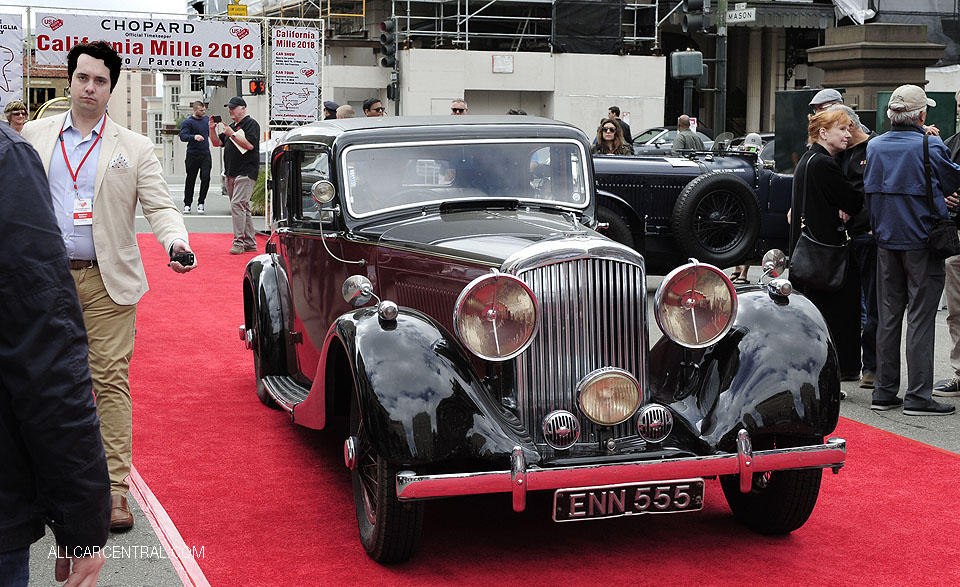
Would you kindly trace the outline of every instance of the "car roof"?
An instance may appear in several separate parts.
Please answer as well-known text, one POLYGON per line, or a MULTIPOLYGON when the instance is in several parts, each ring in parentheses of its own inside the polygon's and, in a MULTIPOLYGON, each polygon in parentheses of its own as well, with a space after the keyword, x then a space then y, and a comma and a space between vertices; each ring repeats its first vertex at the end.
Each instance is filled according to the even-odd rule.
POLYGON ((319 121, 293 129, 286 136, 282 142, 310 142, 317 141, 331 144, 339 135, 381 130, 390 134, 407 135, 418 130, 437 129, 459 129, 468 135, 476 133, 497 135, 498 127, 523 128, 526 135, 535 136, 531 127, 541 127, 537 132, 553 137, 560 136, 579 137, 584 133, 575 127, 566 123, 551 119, 533 116, 515 115, 488 116, 482 115, 454 116, 450 115, 433 116, 383 117, 364 117, 319 121))

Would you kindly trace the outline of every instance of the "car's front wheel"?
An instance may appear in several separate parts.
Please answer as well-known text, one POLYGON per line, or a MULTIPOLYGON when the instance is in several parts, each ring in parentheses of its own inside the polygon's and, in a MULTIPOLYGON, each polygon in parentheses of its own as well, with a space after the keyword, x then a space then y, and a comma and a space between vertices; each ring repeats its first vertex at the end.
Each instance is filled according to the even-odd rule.
POLYGON ((352 471, 352 480, 356 514, 360 539, 369 556, 377 562, 382 564, 402 562, 408 559, 416 549, 420 538, 423 516, 423 502, 399 502, 396 493, 396 470, 388 465, 376 452, 369 441, 359 409, 357 397, 355 392, 351 402, 350 428, 355 444, 355 464, 352 471))
MULTIPOLYGON (((747 493, 741 492, 738 476, 722 476, 720 480, 725 497, 736 519, 746 527, 761 534, 774 535, 789 533, 801 527, 808 519, 812 513, 818 498, 822 475, 822 469, 807 469, 766 472, 754 474, 752 489, 747 493)), ((818 443, 815 439, 809 443, 784 443, 792 446, 818 443)))

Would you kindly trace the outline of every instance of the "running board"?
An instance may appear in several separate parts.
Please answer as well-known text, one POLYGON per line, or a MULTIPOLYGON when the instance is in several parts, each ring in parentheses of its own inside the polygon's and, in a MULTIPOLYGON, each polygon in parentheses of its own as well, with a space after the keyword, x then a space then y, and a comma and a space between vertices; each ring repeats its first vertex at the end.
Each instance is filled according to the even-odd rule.
POLYGON ((295 381, 292 377, 286 376, 264 376, 263 383, 271 397, 276 401, 279 406, 291 415, 295 406, 306 399, 310 390, 295 381))

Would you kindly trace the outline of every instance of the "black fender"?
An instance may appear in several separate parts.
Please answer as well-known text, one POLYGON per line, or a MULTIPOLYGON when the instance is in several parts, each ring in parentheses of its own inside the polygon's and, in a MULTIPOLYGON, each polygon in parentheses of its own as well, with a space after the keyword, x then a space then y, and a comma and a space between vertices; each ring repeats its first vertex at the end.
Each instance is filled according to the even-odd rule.
POLYGON ((676 200, 671 218, 671 232, 684 255, 721 267, 729 267, 741 262, 753 252, 760 233, 760 211, 754 186, 735 174, 722 171, 714 171, 695 178, 685 186, 676 200))
POLYGON ((343 343, 351 363, 363 424, 373 446, 381 457, 395 465, 431 464, 453 459, 485 463, 487 467, 507 468, 512 448, 521 446, 530 465, 541 460, 532 440, 522 427, 518 419, 495 400, 475 370, 463 349, 426 315, 403 307, 395 321, 386 321, 379 318, 375 308, 364 308, 339 317, 330 333, 343 343))
POLYGON ((685 349, 664 337, 650 350, 652 399, 671 407, 676 417, 675 433, 708 454, 713 451, 736 452, 736 434, 743 427, 753 438, 781 434, 811 438, 828 436, 837 426, 840 408, 840 376, 835 347, 824 319, 813 303, 799 293, 782 300, 774 300, 761 286, 740 289, 738 313, 731 331, 713 347, 697 350, 685 349))
POLYGON ((282 298, 284 294, 278 274, 278 268, 272 255, 264 254, 255 257, 248 262, 244 272, 244 316, 246 329, 254 328, 254 352, 259 354, 259 367, 261 376, 286 374, 287 362, 287 353, 284 329, 283 303, 282 298))

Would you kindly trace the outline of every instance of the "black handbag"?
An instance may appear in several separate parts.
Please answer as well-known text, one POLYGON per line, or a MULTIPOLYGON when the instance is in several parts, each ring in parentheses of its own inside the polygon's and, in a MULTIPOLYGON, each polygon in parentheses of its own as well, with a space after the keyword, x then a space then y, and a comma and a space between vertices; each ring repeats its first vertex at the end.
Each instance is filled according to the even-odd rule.
MULTIPOLYGON (((930 252, 935 258, 942 259, 960 254, 960 238, 958 234, 957 225, 951 220, 945 221, 936 221, 929 233, 927 241, 930 252)), ((929 161, 928 142, 928 137, 925 133, 923 138, 924 156, 924 163, 926 179, 927 203, 934 219, 938 214, 933 202, 934 198, 932 188, 932 181, 931 176, 935 171, 929 161)))
MULTIPOLYGON (((841 289, 846 278, 849 255, 848 241, 838 246, 821 242, 812 237, 805 229, 806 172, 809 162, 816 154, 810 156, 804 170, 804 190, 802 199, 800 219, 800 236, 790 259, 790 278, 805 288, 828 292, 837 291, 841 289)), ((794 190, 798 184, 794 182, 794 190)))

